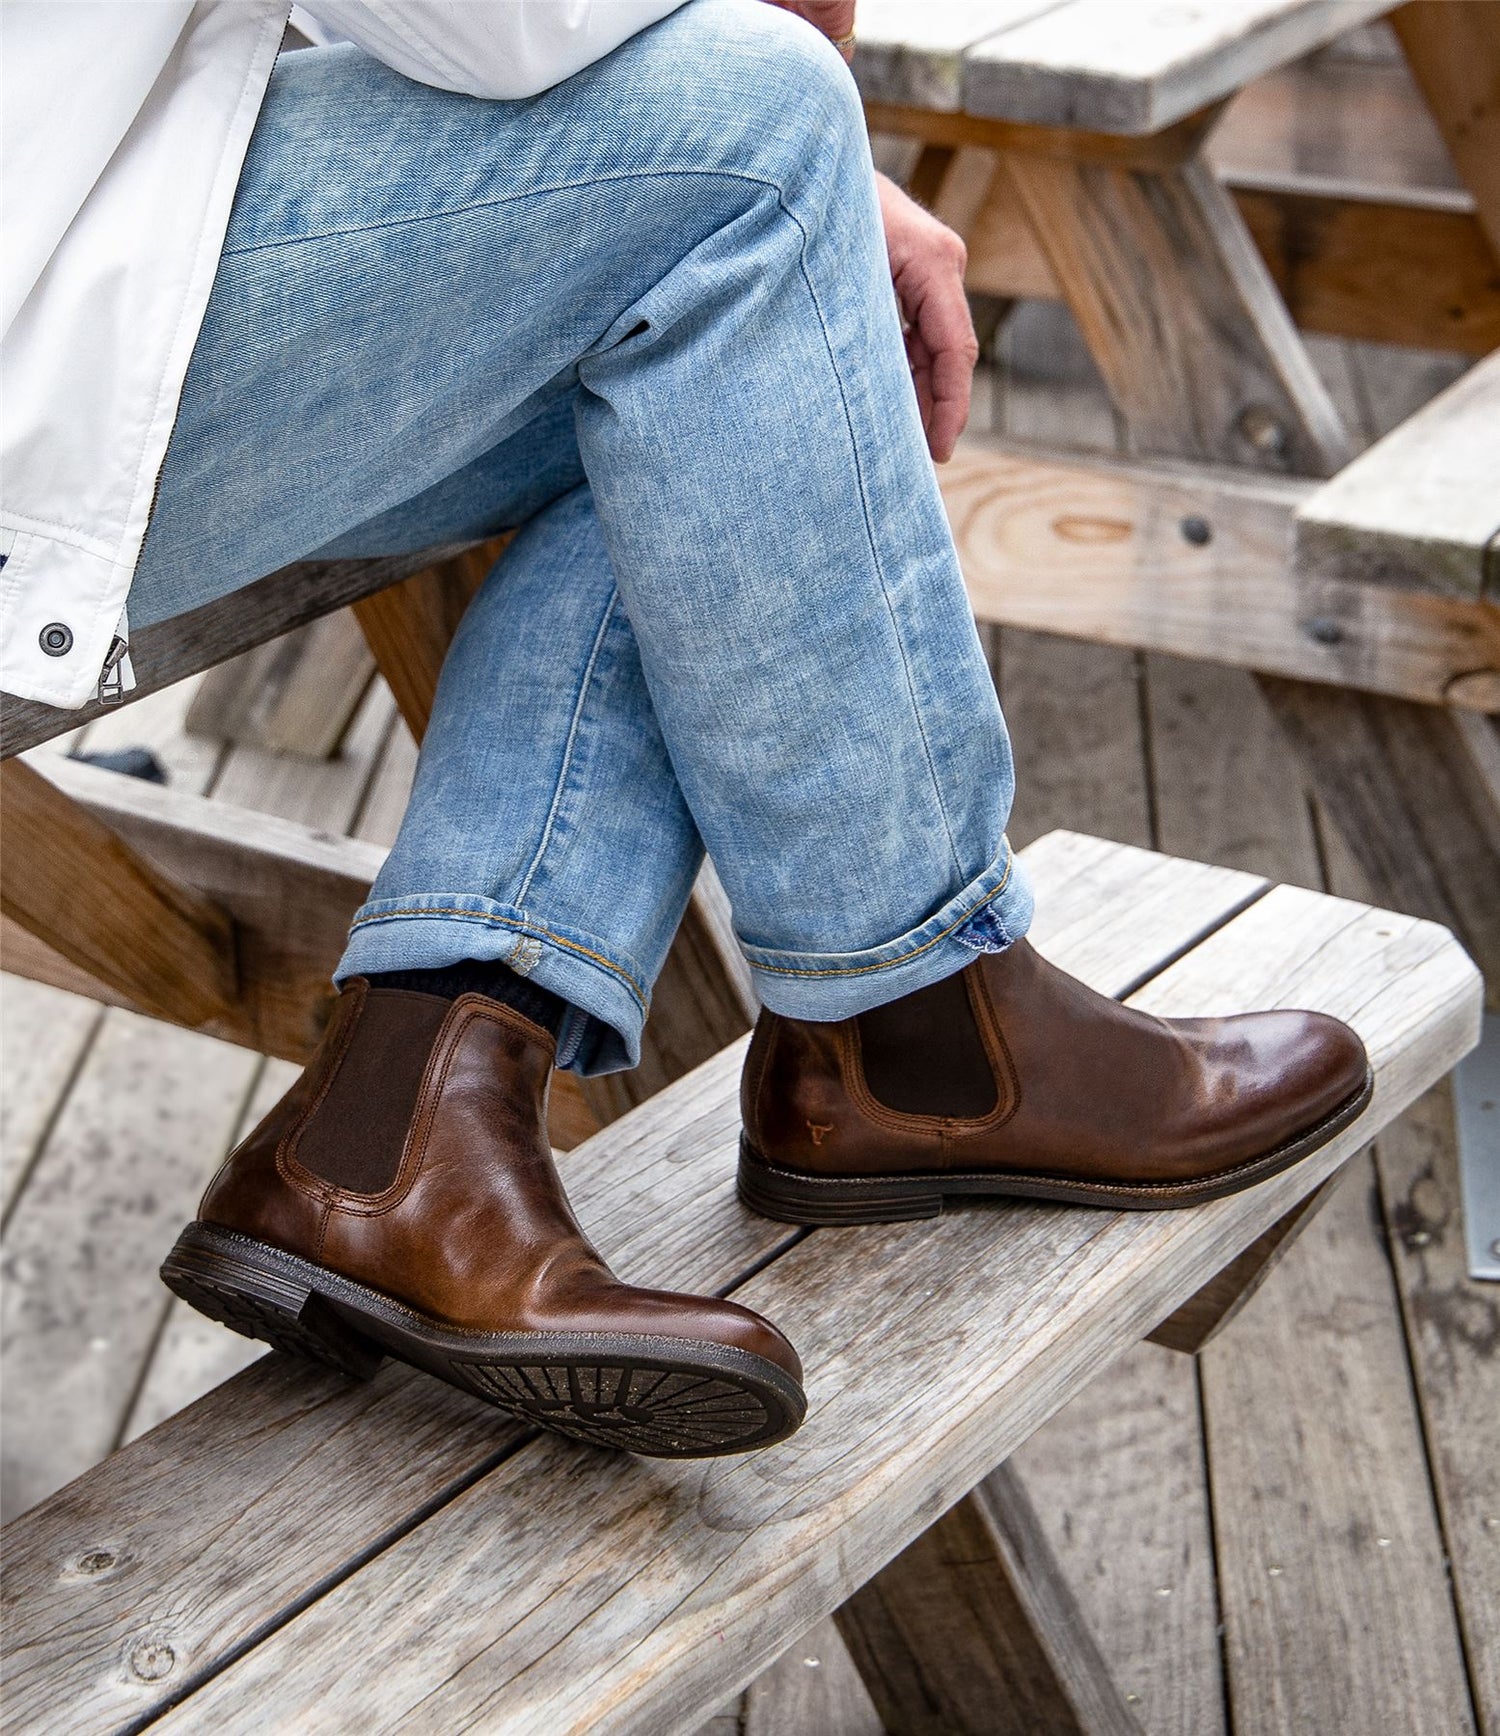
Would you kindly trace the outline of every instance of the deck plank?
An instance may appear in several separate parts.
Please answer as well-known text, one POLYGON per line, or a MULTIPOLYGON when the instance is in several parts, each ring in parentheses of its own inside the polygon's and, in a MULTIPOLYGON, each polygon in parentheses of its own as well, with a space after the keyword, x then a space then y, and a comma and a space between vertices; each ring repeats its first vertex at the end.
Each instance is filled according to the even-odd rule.
POLYGON ((1258 1299, 1203 1354, 1203 1377, 1226 1627, 1226 1651, 1236 1736, 1271 1736, 1290 1730, 1368 1730, 1402 1736, 1473 1730, 1472 1718, 1433 1504, 1368 1158, 1361 1158, 1270 1279, 1258 1299))
POLYGON ((1380 1136, 1376 1148, 1381 1193, 1431 1467, 1480 1730, 1500 1731, 1500 1508, 1500 1454, 1496 1450, 1496 1419, 1500 1417, 1500 1300, 1495 1286, 1469 1278, 1466 1263, 1451 1086, 1446 1082, 1425 1097, 1380 1136))
POLYGON ((226 1146, 255 1067, 256 1057, 229 1044, 116 1009, 107 1015, 6 1229, 3 1368, 7 1411, 47 1417, 46 1430, 6 1432, 1 1506, 9 1519, 103 1458, 114 1445, 166 1305, 155 1268, 226 1146))

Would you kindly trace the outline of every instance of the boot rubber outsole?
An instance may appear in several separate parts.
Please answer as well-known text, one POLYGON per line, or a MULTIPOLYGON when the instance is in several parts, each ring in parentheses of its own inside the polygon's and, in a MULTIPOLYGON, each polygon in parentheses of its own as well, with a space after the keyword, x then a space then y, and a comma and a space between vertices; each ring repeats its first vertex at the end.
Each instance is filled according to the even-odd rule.
POLYGON ((1017 1197, 1080 1205, 1141 1210, 1182 1209, 1240 1191, 1291 1167, 1330 1141, 1361 1114, 1373 1095, 1374 1074, 1368 1072, 1363 1086, 1329 1115, 1278 1148, 1226 1170, 1195 1180, 1152 1183, 1085 1180, 1021 1171, 954 1171, 827 1177, 786 1170, 769 1164, 742 1134, 737 1187, 742 1201, 754 1211, 773 1220, 805 1226, 844 1226, 916 1220, 940 1216, 948 1204, 986 1197, 1017 1197))
POLYGON ((800 1385, 781 1367, 746 1350, 707 1341, 611 1332, 489 1333, 446 1326, 369 1287, 239 1232, 195 1221, 184 1230, 160 1270, 167 1287, 197 1310, 246 1336, 361 1379, 372 1377, 386 1355, 416 1366, 528 1423, 588 1444, 659 1457, 708 1457, 765 1447, 790 1435, 801 1423, 807 1405, 800 1385))

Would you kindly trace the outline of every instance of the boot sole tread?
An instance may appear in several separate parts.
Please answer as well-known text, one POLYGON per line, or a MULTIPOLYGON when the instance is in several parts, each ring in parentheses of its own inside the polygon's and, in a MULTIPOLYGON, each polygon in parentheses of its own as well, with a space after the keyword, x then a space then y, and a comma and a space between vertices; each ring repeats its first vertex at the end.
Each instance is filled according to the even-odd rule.
POLYGON ((490 1333, 447 1326, 372 1288, 252 1237, 197 1221, 183 1231, 160 1271, 167 1288, 197 1310, 241 1334, 360 1379, 370 1379, 386 1356, 408 1363, 496 1406, 518 1420, 587 1444, 658 1457, 702 1457, 746 1451, 782 1440, 799 1426, 807 1405, 800 1385, 776 1364, 745 1350, 706 1341, 610 1332, 490 1333))

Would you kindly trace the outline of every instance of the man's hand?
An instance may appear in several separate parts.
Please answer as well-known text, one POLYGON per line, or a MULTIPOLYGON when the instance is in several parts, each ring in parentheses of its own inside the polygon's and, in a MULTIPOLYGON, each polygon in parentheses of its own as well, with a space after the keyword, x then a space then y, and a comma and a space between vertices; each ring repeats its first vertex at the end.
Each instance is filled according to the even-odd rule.
POLYGON ((968 418, 972 377, 978 357, 978 345, 962 283, 967 253, 961 238, 911 199, 888 176, 876 175, 890 265, 906 335, 906 347, 930 452, 937 463, 949 459, 968 418))
POLYGON ((803 18, 841 47, 846 61, 852 58, 855 21, 856 0, 770 0, 770 2, 803 18))

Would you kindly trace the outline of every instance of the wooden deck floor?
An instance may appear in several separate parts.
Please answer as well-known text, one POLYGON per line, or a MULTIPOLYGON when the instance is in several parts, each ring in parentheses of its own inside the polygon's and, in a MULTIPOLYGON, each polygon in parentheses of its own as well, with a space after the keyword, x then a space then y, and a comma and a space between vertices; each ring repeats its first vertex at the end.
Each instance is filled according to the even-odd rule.
MULTIPOLYGON (((1438 1736, 1500 1727, 1500 1292, 1465 1278, 1449 1093, 1439 1089, 1350 1168, 1338 1192, 1251 1306, 1197 1362, 1143 1344, 1036 1435, 1017 1462, 1123 1688, 1147 1730, 1167 1736, 1438 1736)), ((256 1355, 258 1350, 169 1300, 154 1269, 224 1150, 284 1087, 292 1069, 212 1040, 7 976, 0 1002, 3 1037, 4 1385, 3 1508, 19 1512, 256 1355)), ((999 630, 988 641, 1021 766, 1015 842, 1060 825, 1358 896, 1358 873, 1303 785, 1251 678, 1233 671, 999 630)), ((187 692, 166 693, 99 723, 65 749, 152 745, 180 787, 382 841, 394 834, 415 754, 383 688, 369 695, 340 759, 321 765, 214 747, 183 735, 187 692)), ((1027 305, 1004 327, 976 420, 1018 438, 1113 450, 1119 431, 1085 353, 1060 310, 1027 305)), ((714 1736, 871 1736, 880 1728, 835 1632, 817 1629, 708 1727, 714 1736)), ((1453 377, 1452 361, 1325 342, 1317 358, 1352 422, 1370 438, 1453 377)))

